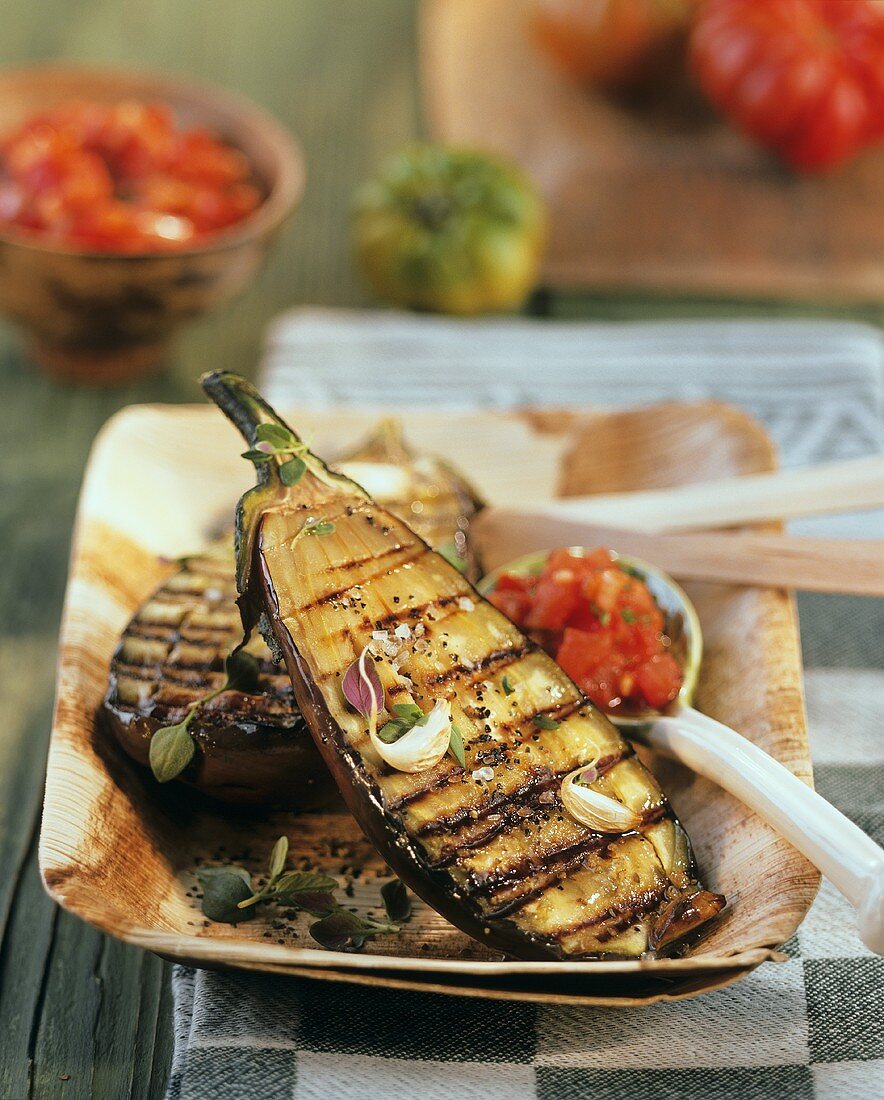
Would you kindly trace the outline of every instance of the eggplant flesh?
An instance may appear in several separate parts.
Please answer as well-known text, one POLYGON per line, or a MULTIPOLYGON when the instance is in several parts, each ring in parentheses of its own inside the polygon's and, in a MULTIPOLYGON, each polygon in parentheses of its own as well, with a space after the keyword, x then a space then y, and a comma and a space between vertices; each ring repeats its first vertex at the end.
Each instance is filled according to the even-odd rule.
MULTIPOLYGON (((406 884, 453 923, 491 947, 525 958, 633 957, 663 952, 720 910, 725 899, 702 889, 695 877, 689 842, 660 788, 609 720, 587 701, 559 667, 477 592, 459 571, 359 487, 304 450, 308 470, 295 486, 282 486, 274 462, 258 466, 259 485, 242 499, 238 521, 241 584, 244 606, 268 625, 285 658, 297 701, 332 776, 367 837, 406 884), (465 768, 449 754, 429 770, 409 774, 389 768, 375 750, 364 718, 349 706, 342 693, 343 674, 370 647, 388 705, 415 702, 425 713, 444 698, 464 741, 465 768), (600 834, 578 823, 565 812, 558 791, 564 775, 595 759, 598 775, 591 786, 640 814, 640 825, 625 835, 600 834)), ((253 444, 259 423, 283 423, 247 382, 230 374, 205 377, 204 388, 253 444)))

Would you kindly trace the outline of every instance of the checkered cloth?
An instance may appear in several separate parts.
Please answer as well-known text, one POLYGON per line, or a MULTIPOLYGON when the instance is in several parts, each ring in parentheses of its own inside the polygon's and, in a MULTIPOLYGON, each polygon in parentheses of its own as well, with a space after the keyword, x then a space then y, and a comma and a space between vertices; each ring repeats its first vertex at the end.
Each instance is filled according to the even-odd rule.
MULTIPOLYGON (((356 1100, 367 1095, 405 1100, 664 1100, 688 1097, 792 1100, 884 1097, 884 963, 859 943, 851 908, 825 883, 781 964, 768 963, 731 987, 687 1001, 637 1009, 576 1008, 456 998, 272 977, 175 969, 175 1052, 168 1100, 356 1100)), ((523 322, 461 322, 394 315, 301 311, 278 321, 271 335, 263 379, 270 399, 283 406, 342 402, 444 404, 467 398, 483 405, 641 403, 662 398, 716 396, 742 405, 765 421, 789 465, 869 453, 881 448, 882 343, 877 332, 864 326, 826 323, 706 323, 600 326, 523 322)), ((884 737, 879 724, 884 702, 882 601, 808 594, 799 598, 812 748, 818 789, 876 839, 884 842, 884 737)), ((884 535, 884 514, 795 524, 807 533, 884 535)))

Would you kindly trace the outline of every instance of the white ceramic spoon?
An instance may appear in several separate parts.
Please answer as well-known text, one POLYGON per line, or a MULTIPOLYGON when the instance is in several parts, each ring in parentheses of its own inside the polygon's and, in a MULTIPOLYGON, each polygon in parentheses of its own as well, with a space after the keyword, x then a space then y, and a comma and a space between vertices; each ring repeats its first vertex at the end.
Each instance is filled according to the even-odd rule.
MULTIPOLYGON (((859 935, 867 947, 877 954, 884 954, 884 850, 836 808, 759 747, 729 727, 692 708, 691 704, 702 657, 702 636, 697 612, 685 591, 667 574, 639 558, 620 556, 621 563, 642 576, 668 621, 681 624, 685 678, 678 697, 664 714, 653 710, 628 716, 612 715, 612 719, 628 738, 672 758, 733 794, 784 837, 828 878, 857 910, 859 935)), ((484 595, 491 591, 501 572, 532 573, 541 571, 547 552, 539 552, 520 558, 486 576, 479 586, 484 595)))

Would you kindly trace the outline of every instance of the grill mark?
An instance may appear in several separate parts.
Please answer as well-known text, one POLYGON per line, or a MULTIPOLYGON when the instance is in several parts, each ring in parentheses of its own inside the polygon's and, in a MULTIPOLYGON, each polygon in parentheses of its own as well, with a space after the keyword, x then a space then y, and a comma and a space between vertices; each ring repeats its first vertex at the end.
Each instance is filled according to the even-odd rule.
MULTIPOLYGON (((280 729, 293 729, 305 723, 300 714, 282 707, 250 707, 218 706, 202 711, 196 729, 206 729, 210 727, 220 727, 233 724, 241 726, 268 724, 280 729)), ((141 704, 124 700, 115 695, 109 698, 108 705, 121 712, 129 713, 138 718, 155 719, 162 722, 187 711, 194 701, 200 697, 196 692, 192 696, 182 693, 180 697, 161 699, 153 697, 141 704)))
POLYGON ((232 640, 235 635, 231 629, 219 627, 185 627, 162 631, 159 627, 131 624, 122 636, 122 640, 129 639, 144 641, 165 642, 171 646, 180 642, 200 648, 218 647, 232 640))
MULTIPOLYGON (((603 848, 611 843, 611 838, 596 834, 579 843, 562 850, 566 854, 551 866, 541 867, 531 873, 537 883, 532 888, 495 906, 492 903, 486 911, 488 917, 498 918, 511 915, 565 879, 583 864, 586 857, 591 851, 603 848)), ((476 891, 470 896, 481 897, 484 892, 476 891)), ((501 883, 494 888, 498 889, 511 883, 501 883)), ((529 878, 527 872, 521 879, 529 878)), ((514 878, 512 885, 519 880, 514 878)))
POLYGON ((417 545, 414 541, 405 543, 399 543, 393 548, 386 550, 379 554, 368 554, 358 558, 352 558, 344 562, 334 565, 329 565, 320 571, 321 573, 332 574, 343 571, 348 571, 373 561, 381 561, 390 556, 408 548, 417 545))
MULTIPOLYGON (((295 612, 300 615, 338 600, 355 587, 368 587, 372 582, 389 573, 389 569, 382 568, 367 576, 356 584, 349 584, 305 604, 299 605, 295 612)), ((397 564, 397 568, 419 561, 421 557, 431 552, 424 543, 415 543, 418 553, 405 557, 397 564)), ((401 552, 401 546, 389 551, 368 560, 380 561, 401 552)))
MULTIPOLYGON (((505 802, 524 798, 536 789, 540 793, 550 785, 561 781, 570 771, 554 774, 541 765, 526 770, 530 775, 541 776, 540 780, 535 779, 509 793, 496 792, 486 801, 474 806, 462 808, 443 818, 437 818, 421 827, 417 835, 423 836, 444 832, 451 833, 468 819, 479 820, 505 802)), ((432 792, 443 784, 437 783, 426 788, 410 792, 389 805, 391 809, 399 810, 432 792)), ((596 766, 601 775, 619 761, 633 755, 635 751, 626 744, 622 752, 603 758, 596 766)), ((525 745, 524 741, 505 743, 497 742, 489 748, 493 750, 505 750, 507 755, 517 751, 525 745)), ((556 711, 550 711, 566 718, 584 705, 584 700, 580 700, 556 711)), ((513 732, 525 724, 531 725, 531 720, 525 719, 518 727, 502 725, 498 728, 513 732)))
POLYGON ((539 765, 528 770, 528 780, 510 792, 494 791, 485 801, 473 806, 461 808, 448 815, 426 823, 417 832, 417 836, 427 836, 442 833, 451 834, 462 825, 468 822, 481 820, 508 803, 522 803, 535 793, 539 794, 560 782, 570 772, 554 773, 549 768, 539 765))
MULTIPOLYGON (((500 815, 500 820, 491 823, 491 827, 479 836, 452 846, 433 862, 433 866, 442 868, 450 865, 457 859, 459 852, 465 850, 476 851, 485 846, 504 829, 530 819, 530 815, 522 816, 518 811, 519 807, 530 806, 540 812, 563 812, 560 800, 550 803, 539 803, 539 796, 549 790, 558 787, 569 772, 555 773, 508 796, 505 812, 500 815)), ((596 766, 599 775, 603 775, 620 762, 635 755, 631 746, 626 746, 622 752, 603 758, 596 766)), ((479 822, 496 811, 494 806, 484 804, 476 818, 468 811, 466 817, 479 822)), ((429 825, 422 828, 420 836, 437 831, 429 825)), ((644 818, 639 827, 645 827, 644 818)), ((463 819, 455 828, 464 823, 463 819)), ((451 834, 455 829, 447 829, 451 834)))
POLYGON ((195 601, 203 601, 206 590, 215 589, 222 594, 217 601, 219 605, 227 601, 234 601, 237 595, 235 588, 216 583, 209 583, 200 587, 188 588, 177 587, 173 589, 162 588, 153 593, 147 602, 157 602, 164 605, 179 604, 186 604, 189 609, 195 601))
POLYGON ((426 682, 428 686, 442 686, 447 685, 458 679, 471 683, 480 678, 480 674, 494 668, 506 668, 519 661, 530 651, 530 646, 524 642, 506 648, 493 651, 469 666, 459 662, 430 678, 426 682))
MULTIPOLYGON (((428 600, 422 604, 394 610, 379 618, 372 618, 363 611, 358 623, 350 623, 338 628, 327 635, 330 638, 340 638, 349 637, 353 642, 355 648, 359 648, 360 639, 356 636, 361 632, 372 632, 376 630, 384 630, 412 619, 420 620, 423 613, 431 607, 445 608, 460 597, 452 596, 428 600)), ((425 637, 432 637, 431 629, 427 629, 425 637)))
POLYGON ((529 715, 522 716, 516 721, 503 721, 497 724, 496 728, 500 731, 510 734, 518 733, 523 727, 533 725, 537 717, 543 715, 554 718, 557 722, 561 722, 578 713, 586 705, 586 700, 581 696, 575 700, 562 706, 543 709, 538 710, 529 715))
POLYGON ((666 894, 666 884, 662 884, 651 890, 645 891, 638 901, 630 900, 613 905, 602 913, 586 920, 577 922, 555 933, 556 938, 560 940, 564 937, 586 929, 602 925, 610 921, 614 921, 613 925, 598 936, 599 942, 605 942, 634 923, 636 918, 645 916, 658 906, 666 894))
MULTIPOLYGON (((445 608, 456 602, 460 598, 459 594, 431 599, 422 604, 390 612, 382 618, 372 619, 363 612, 360 622, 348 624, 328 634, 327 638, 348 637, 352 640, 354 651, 360 652, 365 639, 358 637, 361 628, 363 633, 384 629, 396 623, 410 619, 419 619, 430 608, 445 608)), ((326 672, 318 672, 314 678, 318 685, 341 678, 341 670, 333 670, 326 672)), ((425 637, 429 639, 432 635, 433 627, 442 624, 446 619, 440 619, 427 626, 425 637)), ((392 687, 387 693, 393 693, 392 687)))
MULTIPOLYGON (((578 854, 582 856, 595 849, 618 844, 627 838, 641 834, 644 829, 672 812, 666 802, 645 812, 635 830, 615 836, 591 832, 589 836, 573 843, 560 846, 535 857, 529 854, 515 864, 500 869, 478 881, 468 879, 465 889, 472 896, 487 896, 504 887, 512 885, 548 870, 552 871, 554 867, 578 854)), ((515 823, 522 819, 515 815, 515 823)), ((557 809, 562 809, 559 803, 557 809)))
POLYGON ((471 872, 464 886, 465 892, 472 897, 483 897, 488 896, 503 888, 515 885, 547 872, 560 880, 563 876, 562 864, 570 866, 581 862, 590 851, 621 843, 626 834, 614 837, 605 834, 589 833, 589 835, 536 855, 528 853, 517 862, 487 875, 480 879, 471 872))
MULTIPOLYGON (((149 683, 161 680, 174 684, 189 686, 196 684, 205 684, 207 688, 214 688, 224 673, 221 661, 214 667, 181 664, 171 665, 137 665, 118 660, 114 660, 111 670, 117 676, 121 675, 133 680, 149 683), (189 672, 190 676, 180 675, 189 672)), ((261 690, 254 694, 284 694, 289 697, 293 694, 290 682, 286 675, 277 672, 277 666, 267 666, 266 662, 259 665, 259 686, 261 690)))

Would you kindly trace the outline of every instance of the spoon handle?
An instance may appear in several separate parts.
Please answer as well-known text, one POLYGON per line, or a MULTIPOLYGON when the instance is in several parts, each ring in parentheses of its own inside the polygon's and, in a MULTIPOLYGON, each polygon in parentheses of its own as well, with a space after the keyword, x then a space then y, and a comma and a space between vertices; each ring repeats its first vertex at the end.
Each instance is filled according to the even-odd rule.
POLYGON ((486 569, 491 571, 524 554, 553 546, 608 546, 624 554, 651 561, 677 578, 758 586, 783 587, 806 591, 817 591, 884 596, 884 539, 824 539, 775 533, 701 532, 681 534, 660 534, 613 528, 543 516, 526 511, 489 508, 478 515, 471 531, 486 569))
POLYGON ((664 531, 722 527, 803 516, 870 509, 884 506, 884 456, 874 456, 835 463, 691 484, 672 488, 568 498, 531 506, 531 510, 560 518, 605 524, 645 531, 664 531))
POLYGON ((877 954, 884 954, 884 850, 832 805, 757 746, 732 729, 687 706, 673 716, 662 717, 628 734, 631 738, 674 759, 707 778, 741 800, 807 857, 840 891, 858 911, 859 935, 868 948, 877 954))

